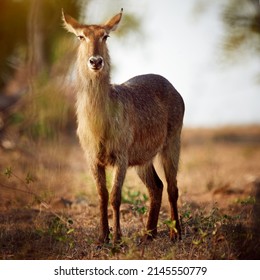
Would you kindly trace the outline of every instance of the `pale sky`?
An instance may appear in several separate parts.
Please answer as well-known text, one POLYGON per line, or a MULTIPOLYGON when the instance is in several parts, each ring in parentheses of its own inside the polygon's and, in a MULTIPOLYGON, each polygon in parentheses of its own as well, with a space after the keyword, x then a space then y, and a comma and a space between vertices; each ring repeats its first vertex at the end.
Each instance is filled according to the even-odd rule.
POLYGON ((198 15, 194 12, 194 5, 197 0, 188 0, 182 1, 174 0, 95 0, 88 6, 86 17, 90 23, 99 23, 105 21, 120 11, 122 6, 125 13, 134 13, 142 19, 142 35, 132 35, 124 40, 118 38, 112 34, 108 44, 112 63, 115 67, 112 76, 112 83, 121 83, 136 75, 151 73, 160 74, 167 78, 182 95, 186 105, 186 110, 184 122, 185 126, 214 126, 240 124, 260 123, 260 84, 255 81, 256 74, 260 72, 260 67, 258 59, 245 59, 233 65, 226 65, 221 62, 221 38, 223 31, 219 15, 221 0, 211 5, 205 12, 198 15))

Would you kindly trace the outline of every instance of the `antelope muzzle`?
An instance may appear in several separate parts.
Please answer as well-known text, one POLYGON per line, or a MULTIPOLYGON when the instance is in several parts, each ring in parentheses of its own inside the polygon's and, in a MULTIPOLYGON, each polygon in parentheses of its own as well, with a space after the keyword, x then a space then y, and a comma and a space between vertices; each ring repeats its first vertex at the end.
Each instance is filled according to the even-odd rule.
POLYGON ((104 65, 104 61, 102 57, 100 56, 91 56, 88 61, 88 66, 90 70, 94 71, 98 71, 102 70, 102 69, 104 65))

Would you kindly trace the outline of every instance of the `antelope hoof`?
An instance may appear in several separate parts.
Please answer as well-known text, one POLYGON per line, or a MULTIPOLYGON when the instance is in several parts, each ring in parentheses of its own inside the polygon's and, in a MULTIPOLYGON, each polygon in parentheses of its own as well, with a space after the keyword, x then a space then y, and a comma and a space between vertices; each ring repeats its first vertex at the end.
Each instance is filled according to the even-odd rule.
POLYGON ((176 229, 170 229, 170 237, 171 241, 176 242, 174 241, 181 240, 181 233, 179 229, 176 233, 176 229))
POLYGON ((110 240, 109 238, 109 234, 105 234, 107 235, 100 235, 99 239, 98 237, 98 242, 100 245, 103 244, 108 244, 110 240))
POLYGON ((113 244, 115 245, 121 243, 122 239, 122 235, 121 230, 115 230, 117 231, 113 232, 113 244))
POLYGON ((117 237, 116 235, 113 239, 113 245, 116 245, 121 243, 122 239, 120 238, 123 236, 119 235, 117 237))
POLYGON ((152 241, 155 237, 156 238, 157 233, 157 229, 153 229, 155 230, 148 230, 148 232, 144 234, 143 239, 142 237, 142 242, 144 242, 144 243, 152 241))

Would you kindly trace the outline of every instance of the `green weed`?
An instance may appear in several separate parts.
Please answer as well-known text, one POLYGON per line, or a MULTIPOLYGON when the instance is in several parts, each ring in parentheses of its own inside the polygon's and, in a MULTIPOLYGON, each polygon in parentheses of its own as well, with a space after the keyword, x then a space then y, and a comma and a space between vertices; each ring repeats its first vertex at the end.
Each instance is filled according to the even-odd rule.
POLYGON ((126 193, 125 191, 122 195, 122 203, 128 203, 132 205, 132 211, 140 215, 145 215, 143 214, 147 213, 147 209, 146 205, 145 205, 148 200, 148 196, 144 193, 142 193, 139 191, 131 191, 129 188, 126 193))
POLYGON ((55 240, 68 244, 71 248, 74 244, 74 242, 72 234, 74 231, 73 224, 73 220, 69 218, 67 219, 62 219, 59 217, 52 217, 54 218, 50 219, 47 230, 39 230, 43 232, 43 233, 47 233, 50 236, 54 238, 55 240))
POLYGON ((256 200, 254 196, 248 196, 244 198, 239 198, 235 200, 235 204, 236 203, 243 205, 254 205, 256 202, 256 200))

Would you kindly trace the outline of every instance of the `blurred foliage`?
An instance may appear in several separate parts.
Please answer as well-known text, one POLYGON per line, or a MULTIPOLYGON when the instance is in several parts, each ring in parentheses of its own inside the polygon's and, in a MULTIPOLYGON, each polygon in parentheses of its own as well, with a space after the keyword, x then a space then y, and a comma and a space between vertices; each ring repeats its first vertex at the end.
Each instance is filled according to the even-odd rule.
MULTIPOLYGON (((78 19, 82 11, 86 10, 86 7, 92 0, 6 0, 0 0, 0 36, 2 44, 0 44, 0 89, 2 89, 14 73, 17 68, 25 64, 30 63, 30 59, 34 59, 33 63, 40 65, 33 66, 49 74, 50 68, 65 54, 56 50, 60 48, 62 39, 65 35, 61 20, 61 12, 62 8, 74 17, 78 19)), ((140 30, 140 19, 132 14, 124 13, 123 23, 116 35, 123 38, 123 35, 140 30)))
MULTIPOLYGON (((259 59, 260 51, 260 0, 221 0, 217 2, 205 0, 196 0, 192 10, 195 17, 200 16, 206 13, 211 8, 220 8, 220 19, 223 24, 223 35, 220 43, 221 47, 221 62, 227 64, 253 60, 259 59)), ((256 73, 255 81, 260 84, 260 72, 256 73)))
POLYGON ((196 0, 192 8, 193 16, 198 17, 196 16, 200 16, 205 13, 206 13, 207 9, 213 4, 207 0, 196 0))
POLYGON ((65 32, 61 27, 61 9, 64 8, 64 9, 72 12, 73 14, 78 15, 80 6, 78 1, 74 0, 22 0, 18 1, 12 0, 0 0, 0 36, 1 40, 0 49, 0 90, 6 84, 16 68, 27 62, 29 54, 29 48, 32 43, 30 36, 29 38, 30 29, 34 28, 34 32, 39 32, 34 36, 41 36, 41 40, 42 48, 37 51, 42 51, 42 56, 46 67, 50 66, 57 58, 55 55, 55 50, 57 43, 65 32), (37 15, 36 22, 31 22, 32 15, 37 8, 37 15), (36 27, 31 25, 37 25, 37 29, 36 27))
POLYGON ((24 115, 23 116, 23 121, 19 125, 19 129, 22 134, 29 136, 33 140, 59 140, 60 132, 64 132, 70 127, 71 123, 74 119, 73 116, 74 114, 70 105, 68 101, 61 92, 60 88, 56 82, 50 81, 44 85, 34 84, 35 87, 38 87, 37 95, 31 100, 31 95, 26 95, 24 98, 23 107, 20 114, 24 115), (30 110, 25 108, 30 104, 30 110))
POLYGON ((234 54, 240 54, 240 50, 245 51, 250 53, 255 52, 258 56, 260 53, 260 4, 259 0, 229 0, 225 6, 223 10, 222 17, 224 24, 226 28, 226 34, 224 38, 224 49, 229 55, 234 54))
POLYGON ((241 58, 241 52, 244 56, 246 54, 254 57, 260 53, 260 4, 259 0, 222 0, 218 3, 206 0, 196 0, 193 8, 193 12, 195 16, 200 16, 206 13, 208 9, 217 5, 220 9, 220 18, 223 23, 224 29, 224 34, 222 44, 224 53, 227 60, 233 59, 235 61, 241 58))
POLYGON ((1 40, 0 49, 0 88, 2 87, 10 74, 11 70, 12 61, 23 45, 25 45, 27 40, 26 35, 27 28, 26 27, 26 22, 28 9, 28 5, 27 1, 20 1, 0 0, 0 36, 1 40))
MULTIPOLYGON (((126 36, 126 34, 135 34, 136 37, 140 36, 144 37, 146 35, 142 32, 141 25, 141 19, 137 16, 135 14, 129 13, 124 12, 122 21, 120 25, 120 27, 115 34, 117 36, 120 38, 125 38, 126 36)), ((131 39, 132 41, 132 38, 131 39)))

